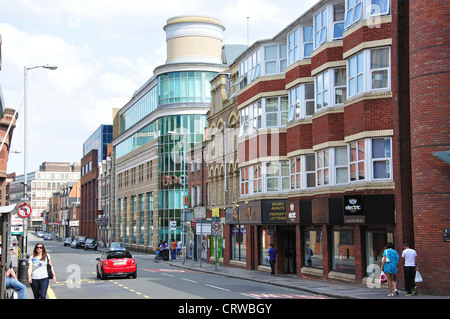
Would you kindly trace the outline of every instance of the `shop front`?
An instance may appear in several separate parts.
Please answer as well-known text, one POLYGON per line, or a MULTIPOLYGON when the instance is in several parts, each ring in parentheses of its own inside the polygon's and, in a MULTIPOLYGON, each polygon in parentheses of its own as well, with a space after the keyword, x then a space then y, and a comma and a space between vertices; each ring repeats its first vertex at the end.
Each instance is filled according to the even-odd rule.
POLYGON ((351 196, 314 198, 310 200, 288 200, 288 216, 298 215, 300 227, 299 243, 301 255, 297 256, 297 261, 300 265, 299 274, 303 276, 317 276, 326 279, 356 282, 362 282, 363 278, 371 276, 380 270, 382 253, 387 242, 394 241, 395 213, 394 206, 394 195, 387 194, 379 195, 355 195, 351 196))

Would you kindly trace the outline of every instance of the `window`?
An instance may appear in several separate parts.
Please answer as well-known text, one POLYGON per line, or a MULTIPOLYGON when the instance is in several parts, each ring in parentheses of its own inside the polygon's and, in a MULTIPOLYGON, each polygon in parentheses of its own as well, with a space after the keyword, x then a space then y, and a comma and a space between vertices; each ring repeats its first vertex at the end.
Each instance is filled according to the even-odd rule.
POLYGON ((301 182, 301 171, 302 173, 301 166, 301 157, 290 158, 291 176, 291 189, 300 189, 302 185, 301 182))
POLYGON ((345 103, 347 95, 346 84, 346 69, 344 68, 336 68, 338 69, 334 69, 334 104, 341 104, 345 103))
POLYGON ((344 26, 345 8, 345 4, 343 3, 341 4, 337 4, 333 6, 333 39, 338 39, 343 37, 344 26))
POLYGON ((315 84, 316 92, 315 100, 316 104, 316 112, 322 108, 328 107, 329 103, 329 72, 328 70, 316 76, 316 86, 315 84))
POLYGON ((350 160, 349 158, 350 166, 349 164, 350 170, 350 181, 359 181, 365 179, 365 167, 364 163, 365 157, 365 140, 350 143, 350 160))
POLYGON ((376 15, 382 15, 389 14, 390 6, 390 0, 370 0, 370 14, 371 16, 376 15))
POLYGON ((349 98, 365 91, 373 91, 390 89, 390 47, 384 47, 382 48, 377 48, 363 51, 352 57, 348 61, 348 79, 347 94, 349 98))
POLYGON ((304 58, 311 57, 311 54, 313 50, 313 26, 306 26, 304 27, 303 28, 303 36, 304 54, 304 58))
POLYGON ((306 155, 305 158, 305 166, 306 186, 308 188, 315 187, 316 185, 316 178, 315 159, 315 155, 313 154, 311 155, 306 155))
POLYGON ((341 227, 335 227, 332 234, 332 269, 336 271, 341 272, 353 274, 355 273, 355 260, 354 233, 354 227, 348 226, 341 227))
POLYGON ((349 27, 353 24, 357 22, 361 19, 362 7, 362 0, 347 0, 346 2, 347 6, 345 21, 345 28, 349 27))
POLYGON ((372 159, 373 175, 373 179, 387 179, 391 178, 391 138, 383 138, 379 139, 372 139, 372 159))
POLYGON ((261 193, 262 191, 262 170, 261 163, 258 163, 253 165, 253 193, 261 193))
POLYGON ((287 44, 282 44, 280 45, 276 45, 268 46, 264 47, 264 59, 265 73, 266 75, 282 73, 284 72, 287 64, 287 44))
POLYGON ((362 92, 364 89, 363 85, 364 57, 364 53, 359 53, 359 54, 349 59, 348 64, 348 98, 362 92))
POLYGON ((335 148, 335 183, 338 184, 347 184, 348 182, 348 166, 347 147, 339 147, 335 148))
POLYGON ((266 123, 266 127, 275 127, 282 126, 287 124, 288 116, 288 96, 283 97, 267 98, 265 100, 265 109, 266 123))
POLYGON ((328 185, 330 182, 329 169, 329 151, 330 150, 326 149, 317 152, 317 186, 321 186, 328 185))
POLYGON ((242 261, 246 261, 246 229, 245 225, 232 225, 231 228, 232 232, 231 237, 231 259, 236 260, 242 261))
POLYGON ((371 50, 371 78, 372 82, 371 89, 384 89, 389 87, 389 66, 390 68, 389 48, 383 48, 379 49, 375 49, 371 50))
POLYGON ((299 59, 298 49, 299 45, 298 46, 299 38, 299 33, 298 29, 288 35, 288 64, 291 65, 291 64, 299 59))
POLYGON ((260 73, 260 50, 258 49, 250 55, 244 60, 239 64, 239 71, 240 77, 236 84, 240 84, 239 85, 240 90, 249 84, 259 77, 260 73))
POLYGON ((321 269, 323 268, 322 239, 322 231, 319 227, 318 229, 314 228, 309 228, 311 229, 306 229, 304 233, 305 250, 304 254, 305 254, 304 262, 305 260, 305 266, 317 268, 321 269))
POLYGON ((290 188, 289 183, 289 161, 282 161, 280 162, 270 162, 266 163, 266 183, 268 192, 272 192, 289 191, 290 188))
POLYGON ((317 48, 321 45, 326 41, 327 25, 327 8, 323 10, 314 17, 314 47, 317 48))
POLYGON ((289 91, 289 122, 298 118, 304 118, 310 116, 314 114, 314 83, 313 82, 300 85, 294 88, 289 91))
POLYGON ((249 194, 249 167, 243 167, 245 168, 241 168, 241 174, 240 178, 241 178, 240 184, 241 188, 241 195, 245 195, 249 194))

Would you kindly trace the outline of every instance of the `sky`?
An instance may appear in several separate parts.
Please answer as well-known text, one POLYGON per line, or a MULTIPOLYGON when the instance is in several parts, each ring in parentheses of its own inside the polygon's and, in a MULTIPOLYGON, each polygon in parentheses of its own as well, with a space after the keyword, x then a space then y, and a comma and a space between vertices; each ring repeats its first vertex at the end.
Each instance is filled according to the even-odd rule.
POLYGON ((19 116, 13 136, 7 169, 8 173, 24 174, 24 124, 23 117, 24 68, 45 65, 57 65, 56 71, 40 68, 28 70, 27 137, 27 172, 37 171, 43 162, 62 162, 79 163, 83 155, 82 145, 101 124, 113 124, 113 108, 121 108, 130 100, 134 92, 142 86, 153 74, 154 68, 166 62, 166 40, 163 28, 169 18, 182 15, 201 15, 219 19, 225 26, 223 44, 247 44, 247 20, 250 45, 256 41, 271 38, 309 9, 319 0, 285 0, 278 2, 271 0, 233 0, 223 1, 197 0, 123 0, 0 0, 0 34, 2 38, 2 63, 0 73, 0 82, 6 107, 18 110, 19 116))

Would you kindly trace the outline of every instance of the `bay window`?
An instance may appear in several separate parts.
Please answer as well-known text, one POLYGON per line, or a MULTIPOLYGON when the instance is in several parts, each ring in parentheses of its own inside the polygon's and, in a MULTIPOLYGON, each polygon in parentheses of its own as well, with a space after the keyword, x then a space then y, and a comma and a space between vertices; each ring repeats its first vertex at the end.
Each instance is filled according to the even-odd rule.
POLYGON ((304 27, 303 28, 303 44, 304 50, 303 54, 304 58, 312 57, 311 56, 311 54, 313 50, 313 26, 306 26, 304 27))
POLYGON ((348 69, 347 84, 347 97, 349 98, 360 93, 381 90, 390 90, 390 47, 383 47, 381 48, 367 49, 349 58, 347 63, 348 69))
POLYGON ((301 171, 302 173, 301 164, 301 157, 295 157, 290 159, 291 175, 291 189, 300 189, 302 185, 301 180, 301 171))
POLYGON ((300 85, 294 88, 289 91, 289 122, 298 118, 304 118, 310 116, 314 114, 314 83, 313 82, 300 85))
POLYGON ((362 11, 362 0, 347 0, 346 3, 346 11, 345 24, 345 28, 347 28, 357 22, 361 19, 362 11))
POLYGON ((335 150, 335 183, 338 184, 347 184, 348 182, 348 164, 347 147, 336 147, 335 150))
POLYGON ((339 39, 343 37, 344 26, 345 8, 345 4, 343 3, 341 4, 335 4, 333 7, 333 39, 339 39))

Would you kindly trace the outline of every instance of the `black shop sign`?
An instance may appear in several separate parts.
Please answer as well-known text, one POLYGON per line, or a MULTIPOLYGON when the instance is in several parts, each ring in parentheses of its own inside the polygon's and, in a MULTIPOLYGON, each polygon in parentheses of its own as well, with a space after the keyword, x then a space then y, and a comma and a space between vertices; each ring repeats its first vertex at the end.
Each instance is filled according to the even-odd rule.
POLYGON ((365 221, 364 203, 363 196, 359 195, 344 195, 344 222, 349 223, 364 223, 365 221))

